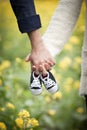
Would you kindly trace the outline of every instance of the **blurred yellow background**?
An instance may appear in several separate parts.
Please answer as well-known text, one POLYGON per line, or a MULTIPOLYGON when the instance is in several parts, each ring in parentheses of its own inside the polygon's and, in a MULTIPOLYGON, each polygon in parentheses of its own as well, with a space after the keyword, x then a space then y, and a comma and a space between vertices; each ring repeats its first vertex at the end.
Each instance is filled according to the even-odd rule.
MULTIPOLYGON (((25 62, 24 60, 26 56, 31 50, 29 40, 26 34, 21 34, 19 31, 16 20, 8 0, 0 0, 0 130, 87 130, 87 118, 85 114, 85 107, 84 98, 80 97, 79 94, 80 79, 81 71, 81 54, 83 39, 85 28, 85 12, 86 8, 84 2, 83 4, 80 16, 77 23, 72 35, 60 55, 55 57, 56 61, 56 64, 52 71, 60 87, 60 91, 53 95, 49 94, 43 87, 43 93, 37 97, 32 95, 29 91, 30 69, 30 64, 25 62)), ((57 0, 35 0, 35 2, 37 13, 41 15, 42 26, 41 30, 42 36, 45 31, 56 8, 59 1, 57 0)))

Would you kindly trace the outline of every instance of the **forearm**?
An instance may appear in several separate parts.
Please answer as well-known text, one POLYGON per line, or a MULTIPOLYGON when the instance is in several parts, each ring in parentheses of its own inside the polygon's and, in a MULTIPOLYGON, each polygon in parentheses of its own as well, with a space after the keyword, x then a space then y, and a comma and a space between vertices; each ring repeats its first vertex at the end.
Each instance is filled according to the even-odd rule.
POLYGON ((42 37, 41 37, 39 28, 41 27, 41 24, 39 15, 36 14, 36 12, 33 0, 10 0, 13 10, 16 16, 19 28, 22 33, 24 33, 24 32, 28 34, 30 40, 31 46, 32 50, 31 48, 31 53, 30 55, 26 57, 26 61, 28 62, 29 60, 31 63, 31 68, 33 71, 33 65, 37 71, 41 71, 39 67, 40 64, 42 66, 42 70, 50 70, 50 66, 51 68, 54 64, 54 61, 48 50, 46 48, 44 44, 43 45, 42 37))
POLYGON ((22 33, 26 32, 24 33, 29 32, 30 32, 35 30, 41 27, 41 24, 39 15, 36 14, 36 12, 34 2, 33 0, 10 0, 11 5, 15 15, 16 16, 19 28, 19 29, 22 33))
POLYGON ((55 12, 47 29, 46 33, 45 33, 43 38, 44 40, 44 42, 49 49, 50 52, 51 50, 52 55, 55 56, 55 55, 60 53, 64 46, 67 42, 70 36, 71 35, 75 25, 79 16, 81 8, 82 2, 82 0, 61 0, 55 12))
POLYGON ((41 33, 40 35, 40 30, 38 29, 29 33, 28 34, 29 38, 31 42, 31 48, 34 50, 38 49, 39 46, 41 46, 43 41, 42 40, 41 33))

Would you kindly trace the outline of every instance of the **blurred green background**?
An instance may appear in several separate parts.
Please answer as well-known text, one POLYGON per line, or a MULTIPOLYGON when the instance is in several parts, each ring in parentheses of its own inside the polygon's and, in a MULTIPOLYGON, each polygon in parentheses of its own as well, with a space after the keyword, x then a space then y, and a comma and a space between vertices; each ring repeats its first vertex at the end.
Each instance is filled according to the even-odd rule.
MULTIPOLYGON (((31 49, 30 45, 29 40, 26 34, 21 34, 18 29, 17 23, 9 2, 8 0, 0 0, 0 130, 56 130, 87 130, 87 118, 85 114, 85 105, 84 98, 79 96, 80 77, 81 73, 81 54, 84 32, 85 28, 84 23, 85 25, 85 4, 83 4, 80 16, 78 22, 72 35, 60 55, 56 56, 56 64, 52 71, 55 77, 58 82, 60 87, 60 91, 53 95, 49 94, 43 87, 43 93, 38 96, 34 96, 29 92, 30 64, 25 62, 25 56, 29 53, 31 49), (17 114, 21 112, 21 116, 17 114), (36 120, 32 120, 33 117, 36 120), (39 127, 38 125, 39 122, 39 127)), ((52 15, 59 1, 57 0, 35 0, 36 10, 40 14, 42 22, 42 26, 41 30, 42 36, 45 31, 48 25, 52 15)))

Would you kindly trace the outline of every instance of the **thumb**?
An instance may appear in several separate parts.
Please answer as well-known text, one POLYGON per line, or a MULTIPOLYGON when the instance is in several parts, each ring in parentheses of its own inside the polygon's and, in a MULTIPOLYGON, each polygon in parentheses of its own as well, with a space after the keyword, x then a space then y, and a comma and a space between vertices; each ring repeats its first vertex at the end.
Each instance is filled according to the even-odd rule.
POLYGON ((29 62, 30 60, 30 55, 32 54, 28 54, 25 59, 26 62, 29 62))

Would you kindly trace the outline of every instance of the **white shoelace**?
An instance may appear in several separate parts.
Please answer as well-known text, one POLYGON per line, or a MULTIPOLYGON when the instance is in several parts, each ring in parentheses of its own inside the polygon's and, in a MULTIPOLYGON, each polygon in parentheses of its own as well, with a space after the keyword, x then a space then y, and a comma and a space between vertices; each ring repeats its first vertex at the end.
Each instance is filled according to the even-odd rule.
POLYGON ((55 82, 49 78, 44 78, 43 81, 46 87, 48 88, 55 85, 55 82))
POLYGON ((31 86, 31 88, 35 87, 39 87, 40 89, 41 86, 39 80, 35 78, 32 83, 31 86))

